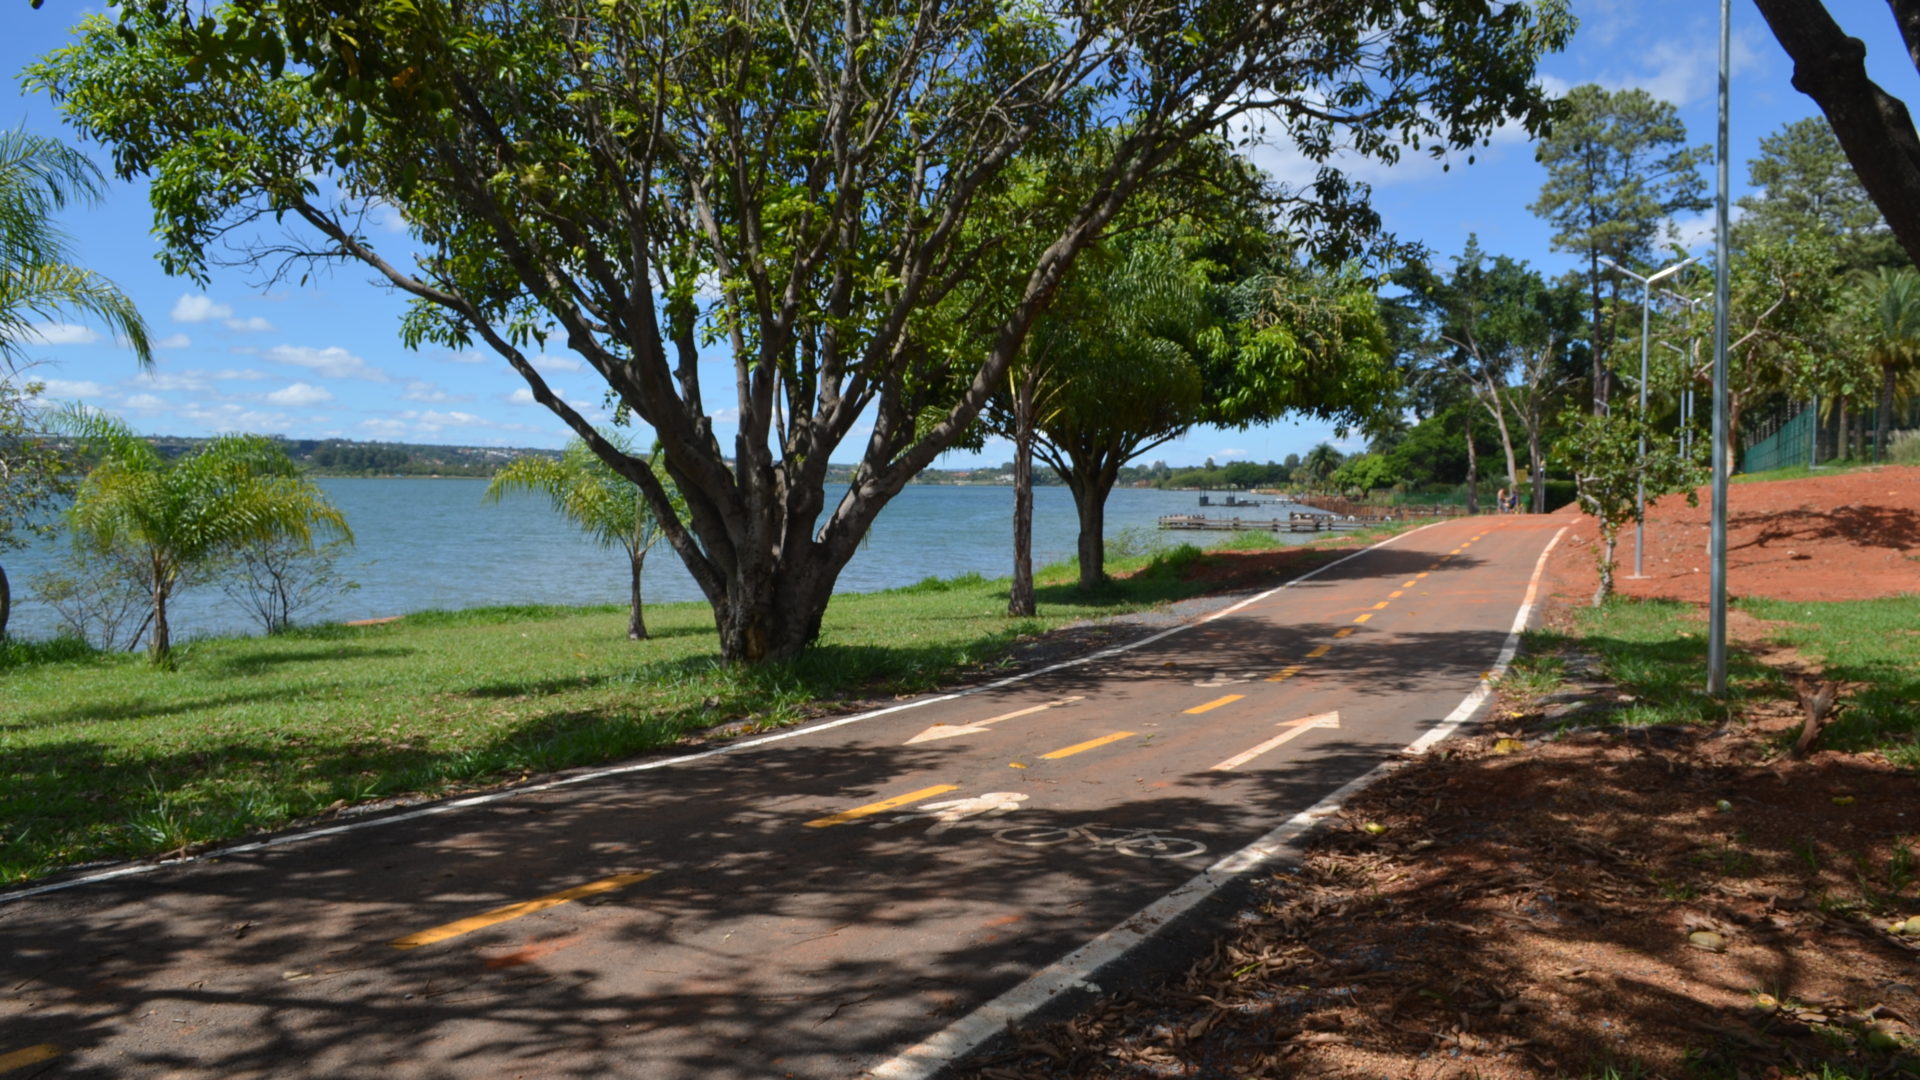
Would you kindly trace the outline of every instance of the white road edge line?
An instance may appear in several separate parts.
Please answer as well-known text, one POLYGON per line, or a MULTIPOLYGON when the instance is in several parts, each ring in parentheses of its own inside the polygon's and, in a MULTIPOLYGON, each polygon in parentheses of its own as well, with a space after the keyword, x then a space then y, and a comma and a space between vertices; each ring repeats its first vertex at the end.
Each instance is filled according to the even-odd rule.
MULTIPOLYGON (((864 1074, 874 1080, 925 1080, 1067 990, 1091 986, 1091 978, 1101 969, 1147 941, 1161 927, 1191 909, 1241 875, 1274 861, 1321 818, 1337 812, 1348 797, 1403 764, 1390 759, 1347 783, 1245 847, 1227 855, 1169 893, 971 1013, 864 1074)), ((1509 633, 1493 667, 1447 717, 1405 749, 1415 754, 1450 736, 1479 709, 1516 654, 1521 636, 1531 615, 1548 556, 1568 529, 1563 526, 1542 550, 1509 633)))
POLYGON ((105 881, 143 875, 198 862, 259 851, 350 832, 434 816, 489 803, 615 776, 681 765, 929 705, 975 695, 1134 650, 1197 627, 1261 601, 1367 553, 1446 522, 1437 521, 1392 536, 1308 572, 1281 585, 1204 616, 1129 643, 959 691, 930 696, 816 724, 793 728, 695 753, 590 771, 516 788, 438 802, 409 811, 272 836, 166 861, 135 863, 92 874, 8 892, 0 892, 0 904, 105 881))

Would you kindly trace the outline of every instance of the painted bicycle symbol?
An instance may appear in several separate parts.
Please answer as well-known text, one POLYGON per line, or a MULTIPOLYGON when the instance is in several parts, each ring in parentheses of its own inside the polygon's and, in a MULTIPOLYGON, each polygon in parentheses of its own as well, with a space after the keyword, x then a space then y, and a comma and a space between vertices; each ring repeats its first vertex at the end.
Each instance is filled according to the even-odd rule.
POLYGON ((1203 854, 1207 846, 1198 840, 1156 832, 1149 828, 1127 828, 1097 824, 1080 826, 1021 825, 1000 830, 994 834, 996 840, 1016 845, 1043 847, 1077 841, 1086 843, 1096 848, 1107 848, 1126 855, 1143 858, 1186 858, 1203 854))

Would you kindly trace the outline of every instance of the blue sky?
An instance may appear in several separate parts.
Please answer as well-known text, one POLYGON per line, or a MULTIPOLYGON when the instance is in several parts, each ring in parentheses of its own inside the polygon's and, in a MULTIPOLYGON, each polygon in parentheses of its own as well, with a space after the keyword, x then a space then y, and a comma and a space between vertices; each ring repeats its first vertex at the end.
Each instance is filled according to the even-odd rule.
MULTIPOLYGON (((568 435, 558 419, 531 402, 522 382, 502 362, 487 355, 405 350, 397 336, 401 300, 350 267, 297 288, 289 283, 266 288, 244 269, 216 270, 207 290, 161 273, 143 186, 115 181, 106 205, 68 215, 64 223, 81 261, 116 281, 141 307, 159 344, 154 372, 140 375, 131 355, 98 329, 66 324, 47 325, 21 351, 44 363, 35 371, 56 398, 82 400, 119 413, 144 433, 194 435, 241 430, 320 437, 492 445, 559 446, 568 435)), ((1554 273, 1570 267, 1569 257, 1549 249, 1549 229, 1527 211, 1544 177, 1526 140, 1510 136, 1447 171, 1420 156, 1391 168, 1363 163, 1354 173, 1371 184, 1387 228, 1444 256, 1458 252, 1470 232, 1491 252, 1513 255, 1554 273)), ((1585 82, 1640 88, 1678 104, 1695 144, 1713 140, 1717 3, 1575 0, 1581 26, 1570 49, 1543 64, 1547 85, 1558 90, 1585 82)), ((1762 136, 1818 110, 1789 85, 1790 65, 1749 2, 1735 0, 1732 178, 1736 196, 1745 190, 1745 167, 1762 136)), ((1310 421, 1236 431, 1200 429, 1148 456, 1177 464, 1236 459, 1276 460, 1334 435, 1326 425, 1310 421)), ((1868 44, 1868 67, 1884 88, 1920 107, 1920 87, 1883 0, 1829 0, 1837 20, 1868 44)), ((17 0, 9 5, 0 69, 12 74, 64 41, 78 9, 54 0, 35 12, 17 0)), ((0 123, 71 139, 46 98, 23 94, 14 80, 0 94, 0 123)), ((543 357, 540 365, 566 398, 591 406, 602 398, 593 373, 566 355, 543 357)), ((983 455, 949 454, 938 464, 950 468, 1005 461, 1010 448, 990 443, 983 455)), ((1263 150, 1255 158, 1283 179, 1311 174, 1279 153, 1263 150)), ((1710 241, 1710 217, 1677 222, 1697 251, 1710 241)), ((858 441, 844 445, 836 460, 855 459, 858 441)), ((732 435, 722 413, 716 420, 723 443, 732 435)))

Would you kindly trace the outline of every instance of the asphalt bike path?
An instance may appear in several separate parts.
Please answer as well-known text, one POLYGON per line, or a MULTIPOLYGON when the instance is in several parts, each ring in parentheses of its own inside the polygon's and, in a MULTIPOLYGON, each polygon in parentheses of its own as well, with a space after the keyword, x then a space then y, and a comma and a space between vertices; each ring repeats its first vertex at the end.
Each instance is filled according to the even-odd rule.
POLYGON ((1150 934, 1169 901, 1246 866, 1249 846, 1434 729, 1494 669, 1561 518, 1505 517, 1448 521, 1405 534, 1306 579, 1139 646, 960 695, 940 695, 862 719, 823 722, 743 747, 251 845, 186 863, 0 900, 0 1077, 741 1077, 923 1077, 1056 986, 1086 986, 1115 939, 1150 934))

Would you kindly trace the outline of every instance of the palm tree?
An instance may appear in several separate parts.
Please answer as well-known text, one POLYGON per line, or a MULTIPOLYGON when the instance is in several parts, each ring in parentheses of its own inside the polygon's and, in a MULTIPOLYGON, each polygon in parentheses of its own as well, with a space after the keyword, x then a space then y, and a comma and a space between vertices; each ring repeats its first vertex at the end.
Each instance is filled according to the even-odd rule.
POLYGON ((351 540, 345 520, 312 481, 302 476, 277 442, 257 435, 224 435, 180 458, 167 460, 118 418, 70 405, 53 416, 56 427, 78 436, 95 465, 82 482, 67 516, 77 542, 100 552, 124 552, 134 555, 152 603, 149 653, 156 665, 170 662, 170 630, 166 604, 185 577, 249 543, 291 537, 310 542, 316 530, 351 540))
MULTIPOLYGON (((98 202, 106 190, 99 169, 81 153, 56 141, 16 131, 0 133, 0 552, 23 546, 34 534, 51 534, 39 513, 64 492, 66 471, 55 449, 40 434, 38 383, 22 376, 21 344, 30 337, 34 322, 69 312, 95 317, 127 340, 143 366, 152 364, 148 330, 131 301, 106 279, 71 264, 66 238, 51 222, 52 215, 73 201, 98 202)), ((11 591, 4 567, 0 567, 0 638, 5 638, 11 607, 11 591)))
MULTIPOLYGON (((627 553, 630 573, 629 640, 643 640, 648 636, 643 617, 641 577, 646 554, 662 534, 638 487, 612 469, 581 440, 571 440, 558 460, 541 457, 521 457, 495 475, 484 496, 495 503, 508 493, 517 491, 546 494, 556 509, 602 546, 619 546, 627 553)), ((663 457, 656 449, 651 458, 656 474, 672 490, 662 473, 663 457)), ((604 433, 611 442, 630 454, 630 444, 616 433, 604 433)))
POLYGON ((1308 476, 1315 485, 1324 484, 1344 459, 1344 455, 1328 442, 1322 442, 1311 449, 1305 457, 1303 464, 1308 476))
POLYGON ((1920 369, 1920 274, 1910 267, 1896 270, 1881 268, 1877 280, 1870 284, 1870 293, 1874 298, 1874 313, 1868 329, 1868 360, 1880 369, 1882 379, 1875 435, 1876 457, 1884 460, 1889 427, 1898 385, 1920 369))
POLYGON ((69 312, 95 318, 126 340, 143 366, 152 364, 149 330, 131 300, 108 279, 71 263, 68 237, 52 223, 51 216, 71 203, 97 204, 105 195, 104 179, 97 166, 82 153, 54 140, 17 130, 0 133, 0 360, 12 365, 20 359, 19 346, 30 335, 35 322, 69 312))

